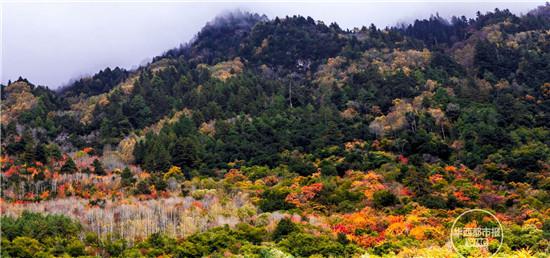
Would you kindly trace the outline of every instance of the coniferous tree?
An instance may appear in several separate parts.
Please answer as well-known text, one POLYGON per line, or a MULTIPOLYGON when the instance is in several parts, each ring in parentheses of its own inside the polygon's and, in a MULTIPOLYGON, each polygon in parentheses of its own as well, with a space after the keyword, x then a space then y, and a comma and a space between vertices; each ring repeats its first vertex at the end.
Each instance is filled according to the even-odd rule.
POLYGON ((134 160, 136 164, 141 164, 145 161, 144 160, 146 153, 146 145, 144 141, 139 141, 135 144, 133 152, 134 160))
POLYGON ((153 142, 151 147, 147 151, 144 157, 144 167, 149 170, 156 171, 165 171, 169 168, 171 163, 170 154, 164 145, 161 144, 159 140, 153 142))
POLYGON ((274 231, 272 236, 275 241, 279 241, 286 236, 290 234, 299 230, 299 228, 288 218, 282 218, 278 223, 274 231))
POLYGON ((101 163, 98 159, 94 159, 94 160, 92 164, 94 168, 94 173, 98 175, 105 175, 106 173, 106 172, 101 163))
POLYGON ((144 99, 141 95, 136 95, 138 96, 133 97, 128 104, 126 113, 128 114, 129 122, 136 128, 142 128, 150 123, 152 113, 149 107, 146 103, 144 99))
POLYGON ((92 174, 92 172, 89 167, 86 167, 82 169, 81 172, 87 174, 92 174))
POLYGON ((33 162, 35 159, 36 151, 35 146, 35 142, 30 132, 25 132, 20 142, 19 141, 19 145, 23 147, 23 160, 29 163, 33 162))
POLYGON ((136 181, 131 171, 128 167, 125 167, 121 174, 121 185, 124 187, 132 186, 136 181))
POLYGON ((43 163, 47 163, 48 161, 48 153, 46 147, 42 144, 38 144, 36 148, 35 156, 35 160, 43 163))
POLYGON ((58 145, 54 143, 47 145, 47 150, 50 156, 50 157, 54 158, 58 160, 62 158, 62 153, 58 145))
POLYGON ((175 166, 187 168, 194 168, 198 160, 198 156, 196 148, 197 148, 196 144, 190 138, 186 137, 185 138, 177 140, 174 146, 172 153, 172 162, 175 166))
POLYGON ((61 168, 61 173, 70 174, 77 172, 77 168, 75 163, 71 157, 68 157, 67 161, 64 164, 61 168))

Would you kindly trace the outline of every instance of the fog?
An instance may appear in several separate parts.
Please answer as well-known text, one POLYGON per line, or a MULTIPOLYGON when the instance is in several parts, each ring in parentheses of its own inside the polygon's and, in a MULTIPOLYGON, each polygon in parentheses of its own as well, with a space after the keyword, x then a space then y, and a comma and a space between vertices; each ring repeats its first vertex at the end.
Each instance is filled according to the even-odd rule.
POLYGON ((397 24, 410 22, 417 18, 427 18, 432 14, 438 13, 443 17, 459 16, 474 17, 477 11, 486 12, 495 8, 508 9, 517 14, 525 13, 539 5, 543 5, 545 1, 525 2, 493 2, 477 3, 473 1, 441 3, 433 2, 358 2, 336 3, 324 2, 320 3, 304 2, 252 2, 235 3, 223 2, 129 1, 104 1, 92 3, 88 1, 55 1, 47 3, 35 1, 6 1, 1 4, 1 41, 2 45, 0 77, 3 84, 22 76, 35 84, 56 88, 68 83, 72 79, 92 74, 106 67, 134 68, 169 49, 189 41, 206 23, 222 13, 234 10, 247 11, 266 15, 270 18, 299 14, 329 23, 336 22, 343 28, 361 27, 372 23, 379 27, 392 26, 397 24))

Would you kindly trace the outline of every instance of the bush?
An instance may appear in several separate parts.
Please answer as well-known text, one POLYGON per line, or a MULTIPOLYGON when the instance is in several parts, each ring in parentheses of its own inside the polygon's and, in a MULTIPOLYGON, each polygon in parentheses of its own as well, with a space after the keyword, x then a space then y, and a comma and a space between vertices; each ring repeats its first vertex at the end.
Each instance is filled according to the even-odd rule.
POLYGON ((533 226, 526 226, 522 227, 517 225, 513 225, 504 229, 504 243, 513 250, 517 250, 527 248, 536 250, 546 245, 544 242, 544 231, 533 226))
POLYGON ((261 244, 261 242, 265 241, 268 234, 265 228, 261 227, 255 227, 245 223, 241 223, 236 225, 236 232, 239 239, 245 239, 250 242, 254 244, 261 244))
POLYGON ((327 176, 334 176, 338 175, 338 172, 336 166, 333 165, 333 163, 327 160, 323 160, 320 164, 321 172, 322 175, 327 176))
POLYGON ((316 172, 316 168, 312 162, 298 158, 295 158, 291 159, 288 165, 289 170, 298 174, 302 176, 308 176, 315 172, 316 172))
POLYGON ((127 245, 125 241, 120 239, 119 240, 111 241, 107 241, 104 243, 104 247, 105 249, 110 255, 115 257, 121 255, 127 247, 127 245))
POLYGON ((77 172, 77 168, 75 163, 74 163, 73 159, 69 157, 68 159, 60 169, 61 173, 70 174, 77 172))
POLYGON ((389 191, 385 190, 375 192, 373 196, 373 200, 375 207, 383 207, 395 205, 397 203, 397 199, 395 195, 389 191))
POLYGON ((94 159, 93 164, 92 164, 94 168, 94 173, 98 175, 105 175, 106 173, 104 168, 103 167, 101 163, 98 159, 94 159))
MULTIPOLYGON (((248 242, 237 239, 237 234, 232 230, 227 227, 219 227, 207 231, 202 233, 195 234, 189 237, 184 243, 184 247, 188 248, 194 252, 192 253, 200 253, 199 257, 200 256, 204 256, 213 254, 213 253, 229 249, 229 250, 237 254, 238 251, 237 244, 241 245, 248 242)), ((184 252, 179 249, 181 253, 188 253, 189 251, 184 252)))
MULTIPOLYGON (((445 209, 447 206, 446 201, 442 198, 438 196, 431 195, 427 195, 419 198, 418 201, 420 204, 428 208, 435 209, 445 209)), ((451 204, 454 202, 452 198, 451 200, 450 198, 451 204)))
POLYGON ((49 237, 76 238, 81 230, 81 225, 67 217, 62 215, 43 215, 39 213, 35 213, 24 211, 21 216, 16 219, 9 217, 2 217, 1 220, 3 236, 11 240, 15 239, 17 237, 28 237, 41 240, 41 241, 49 237))
POLYGON ((41 252, 44 248, 38 240, 28 237, 17 237, 7 246, 1 247, 6 250, 12 257, 30 258, 34 258, 38 252, 41 252))
POLYGON ((299 257, 308 257, 314 255, 321 255, 324 257, 350 257, 362 251, 353 245, 344 245, 325 236, 316 237, 312 235, 304 233, 293 233, 281 241, 279 245, 283 250, 299 257))
POLYGON ((135 194, 151 194, 151 191, 149 187, 149 183, 147 181, 143 180, 141 181, 139 181, 137 185, 135 190, 135 194))
POLYGON ((131 171, 128 167, 125 167, 121 174, 121 186, 124 187, 132 186, 136 181, 131 171))
POLYGON ((279 241, 291 233, 299 231, 299 228, 288 218, 282 218, 278 223, 273 233, 272 237, 274 241, 279 241))
POLYGON ((85 245, 80 241, 76 239, 72 239, 67 245, 66 248, 66 252, 73 257, 76 257, 85 255, 85 245))
POLYGON ((290 209, 295 208, 295 206, 285 201, 286 196, 289 194, 289 191, 283 189, 277 188, 266 189, 262 194, 262 198, 259 205, 260 209, 264 212, 268 212, 280 210, 286 210, 290 209))

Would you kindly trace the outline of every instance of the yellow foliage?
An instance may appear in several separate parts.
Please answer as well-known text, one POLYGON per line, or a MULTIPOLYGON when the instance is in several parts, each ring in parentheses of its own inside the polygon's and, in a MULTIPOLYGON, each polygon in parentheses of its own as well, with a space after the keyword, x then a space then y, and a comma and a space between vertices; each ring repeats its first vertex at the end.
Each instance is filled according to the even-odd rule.
POLYGON ((475 79, 475 83, 479 91, 477 94, 479 97, 483 98, 487 98, 493 89, 494 88, 492 84, 491 86, 491 83, 483 79, 475 79))
POLYGON ((267 38, 264 38, 261 43, 260 47, 255 48, 255 55, 261 55, 261 54, 265 48, 266 49, 269 45, 269 42, 267 38))
POLYGON ((202 123, 199 129, 199 133, 200 132, 203 134, 211 136, 215 135, 216 131, 215 129, 215 125, 216 121, 214 120, 210 120, 210 121, 202 123))
POLYGON ((544 97, 545 98, 550 98, 550 83, 547 82, 542 85, 540 91, 541 89, 542 94, 544 97))
POLYGON ((367 143, 363 140, 358 139, 354 139, 354 140, 347 142, 344 144, 346 151, 350 151, 354 150, 358 148, 364 148, 366 144, 367 143))
POLYGON ((99 97, 98 104, 101 106, 105 106, 109 104, 110 103, 106 95, 100 95, 99 97))
POLYGON ((512 253, 513 257, 522 258, 529 258, 536 257, 532 255, 532 252, 527 249, 520 249, 522 250, 517 250, 512 253))
POLYGON ((341 117, 345 119, 352 119, 357 116, 358 113, 354 108, 350 107, 340 113, 341 117))
POLYGON ((396 257, 408 258, 413 257, 430 257, 447 258, 451 258, 460 257, 456 253, 452 248, 441 247, 437 246, 432 246, 424 248, 411 248, 405 247, 402 251, 398 253, 396 257))
POLYGON ((183 176, 183 173, 181 168, 177 166, 172 166, 164 175, 164 180, 166 180, 170 178, 170 177, 174 177, 183 176))
POLYGON ((171 116, 166 116, 161 119, 154 124, 151 125, 143 129, 141 135, 145 135, 149 132, 154 132, 152 133, 158 134, 163 127, 167 124, 171 124, 177 122, 180 118, 184 116, 189 117, 192 115, 192 111, 186 108, 182 109, 183 110, 178 111, 171 116))
POLYGON ((390 224, 386 230, 386 234, 387 233, 394 236, 401 235, 407 230, 407 226, 403 221, 400 221, 390 224))
POLYGON ((230 169, 224 176, 225 180, 228 182, 234 183, 243 181, 247 181, 250 183, 248 180, 248 176, 247 178, 240 170, 236 169, 232 168, 234 169, 230 169))
POLYGON ((408 125, 405 115, 409 112, 415 111, 414 109, 410 102, 411 101, 396 99, 393 102, 394 105, 391 110, 387 115, 376 117, 374 121, 370 123, 369 128, 372 132, 379 136, 382 136, 387 133, 403 129, 408 125))
POLYGON ((93 117, 93 112, 97 105, 105 106, 109 104, 109 97, 117 92, 121 92, 127 95, 131 94, 133 90, 135 81, 139 78, 139 73, 134 73, 128 78, 122 82, 118 85, 112 88, 109 92, 83 99, 80 99, 76 102, 71 103, 71 109, 70 113, 77 115, 82 123, 88 124, 92 121, 93 117))
POLYGON ((119 155, 122 160, 127 163, 130 163, 134 161, 133 151, 134 147, 137 142, 137 136, 133 135, 132 135, 125 138, 119 142, 118 149, 119 155))
POLYGON ((210 72, 211 72, 211 76, 220 80, 225 81, 230 78, 238 74, 242 73, 243 69, 244 69, 244 65, 239 57, 238 57, 231 61, 221 62, 209 68, 210 72))
POLYGON ((501 43, 503 38, 502 35, 503 35, 501 31, 500 32, 500 27, 502 23, 498 23, 500 24, 496 24, 482 28, 483 35, 485 35, 486 39, 492 43, 499 44, 501 43))
POLYGON ((498 84, 495 84, 495 88, 499 90, 501 90, 506 89, 510 87, 510 83, 506 80, 502 80, 500 81, 496 83, 498 84))
POLYGON ((422 240, 426 239, 426 232, 432 228, 429 226, 424 225, 420 225, 411 229, 410 234, 413 237, 418 240, 422 240))
POLYGON ((428 108, 427 112, 434 118, 437 125, 439 125, 443 124, 446 121, 445 112, 438 108, 428 108))
POLYGON ((151 70, 153 73, 157 73, 169 67, 173 67, 174 61, 174 60, 168 58, 164 58, 155 62, 150 65, 151 70))
POLYGON ((531 218, 527 220, 524 223, 524 227, 526 226, 530 226, 530 225, 534 226, 539 229, 541 229, 543 225, 543 223, 537 218, 531 218))
POLYGON ((339 56, 328 59, 326 64, 322 65, 319 70, 315 75, 317 79, 314 81, 322 87, 326 87, 329 88, 336 84, 337 87, 341 87, 347 79, 347 72, 343 66, 347 61, 344 57, 339 56))
POLYGON ((122 83, 120 87, 123 93, 127 95, 131 94, 133 91, 135 82, 138 78, 137 74, 135 75, 133 75, 122 83))
POLYGON ((7 124, 12 120, 17 118, 21 113, 32 108, 37 102, 37 98, 31 93, 31 89, 29 84, 23 81, 19 81, 11 84, 6 87, 4 94, 8 97, 1 101, 1 124, 7 124))
POLYGON ((414 225, 417 224, 422 220, 416 215, 412 214, 408 216, 407 215, 406 222, 408 224, 414 225))
POLYGON ((435 90, 439 85, 437 81, 429 79, 428 79, 425 84, 425 86, 426 90, 430 91, 430 92, 435 90))
POLYGON ((431 54, 429 50, 425 49, 421 51, 413 50, 401 51, 397 50, 393 52, 392 61, 391 66, 392 70, 396 70, 400 68, 407 68, 405 71, 413 68, 424 67, 428 64, 431 58, 431 54))
POLYGON ((454 52, 453 58, 460 64, 465 67, 472 67, 474 62, 475 48, 475 43, 470 43, 472 44, 467 44, 462 47, 463 48, 457 48, 454 52))

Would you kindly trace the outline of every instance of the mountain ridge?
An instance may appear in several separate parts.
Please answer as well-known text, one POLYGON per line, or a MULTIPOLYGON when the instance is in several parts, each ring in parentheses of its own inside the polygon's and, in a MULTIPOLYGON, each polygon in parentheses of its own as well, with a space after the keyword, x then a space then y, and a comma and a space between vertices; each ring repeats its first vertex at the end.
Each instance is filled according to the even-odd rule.
MULTIPOLYGON (((295 50, 303 56, 294 56, 289 52, 275 52, 274 56, 289 55, 288 61, 269 59, 269 52, 261 54, 261 49, 267 47, 270 41, 275 40, 275 45, 287 44, 289 42, 277 43, 277 39, 261 36, 262 31, 272 24, 284 30, 285 21, 292 21, 290 26, 317 26, 314 19, 297 16, 280 20, 279 18, 269 21, 266 17, 255 14, 237 12, 221 16, 206 25, 188 45, 167 51, 163 55, 155 57, 151 63, 134 71, 127 71, 117 67, 113 70, 107 68, 88 78, 80 79, 73 84, 58 90, 56 94, 70 103, 59 104, 66 110, 71 110, 77 103, 69 99, 82 98, 97 96, 83 103, 97 103, 98 99, 105 99, 101 95, 120 87, 122 83, 133 84, 126 81, 131 74, 134 79, 143 70, 151 70, 149 66, 154 68, 157 61, 164 59, 168 62, 177 62, 177 58, 183 57, 188 60, 191 66, 199 64, 201 60, 211 65, 230 60, 237 56, 243 58, 243 63, 248 69, 256 67, 258 62, 270 65, 261 69, 282 72, 285 77, 285 69, 291 68, 304 78, 312 78, 311 74, 304 73, 312 64, 312 60, 316 60, 315 53, 308 53, 301 50, 295 50), (214 44, 216 38, 225 38, 219 35, 237 30, 241 32, 238 40, 232 39, 227 41, 240 42, 249 42, 249 46, 243 46, 243 44, 225 43, 214 44), (227 53, 227 58, 212 62, 221 51, 211 49, 216 45, 222 46, 233 45, 227 53), (244 37, 251 37, 256 39, 245 40, 244 37), (263 59, 257 59, 258 53, 263 59), (188 58, 189 54, 196 57, 188 58)), ((517 20, 520 19, 506 10, 502 11, 496 9, 494 13, 489 13, 485 15, 479 14, 477 20, 472 19, 468 21, 463 17, 459 18, 452 17, 451 22, 446 22, 443 18, 436 16, 426 20, 416 22, 406 27, 385 29, 391 38, 391 34, 401 32, 405 35, 410 35, 413 41, 402 38, 403 46, 407 49, 407 44, 414 45, 414 40, 421 39, 418 35, 428 23, 436 27, 443 27, 450 31, 463 30, 466 25, 472 29, 480 27, 480 24, 486 25, 499 22, 506 17, 513 17, 517 20)), ((321 21, 319 27, 326 32, 332 30, 337 34, 348 35, 351 39, 347 46, 340 46, 344 49, 340 52, 345 55, 346 49, 353 48, 354 39, 367 36, 363 44, 368 43, 368 38, 376 38, 385 40, 375 27, 343 31, 334 23, 329 27, 325 27, 321 21)), ((527 25, 522 25, 524 30, 528 29, 529 24, 536 24, 530 26, 537 28, 540 24, 531 21, 544 21, 550 17, 546 7, 541 7, 522 17, 527 25)), ((472 50, 471 43, 461 47, 462 41, 450 44, 446 52, 456 56, 467 56, 464 51, 470 51, 469 57, 472 50)), ((305 46, 323 52, 322 48, 311 46, 312 42, 297 42, 288 44, 300 44, 301 48, 305 46)), ((455 65, 455 70, 460 69, 473 63, 473 59, 461 61, 461 67, 455 65)), ((452 56, 450 60, 446 54, 441 55, 436 51, 437 55, 448 59, 442 60, 447 66, 451 62, 456 62, 452 56)), ((127 95, 132 87, 128 85, 125 91, 127 95)), ((336 53, 331 55, 329 50, 329 57, 337 57, 336 53)), ((318 39, 313 41, 326 42, 326 40, 318 39)), ((89 122, 90 118, 80 119, 89 122)), ((455 38, 451 32, 449 38, 455 38)), ((476 34, 483 36, 486 32, 476 34)), ((324 55, 320 60, 327 59, 324 55)), ((312 72, 317 67, 311 67, 312 72)), ((267 29, 268 33, 274 29, 267 29)), ((362 47, 368 49, 369 45, 362 47)), ((449 40, 439 39, 444 42, 449 40)), ((308 32, 312 29, 304 29, 308 32)), ((472 34, 469 38, 476 35, 472 34)))
MULTIPOLYGON (((106 69, 57 92, 21 79, 2 88, 2 199, 2 224, 6 223, 6 239, 2 239, 2 256, 17 256, 24 251, 30 257, 43 253, 113 257, 167 256, 172 257, 235 256, 266 257, 325 257, 397 256, 456 257, 448 244, 453 220, 466 210, 483 208, 502 221, 504 240, 501 256, 545 257, 548 250, 550 159, 550 3, 522 16, 498 9, 469 20, 462 17, 446 21, 437 16, 402 27, 377 28, 372 26, 348 30, 301 16, 270 19, 254 14, 229 15, 207 25, 190 43, 166 52, 138 70, 106 69), (72 219, 27 212, 62 213, 72 219), (37 222, 36 231, 23 227, 37 222), (59 227, 71 232, 59 233, 59 227)), ((496 250, 498 239, 488 239, 488 250, 458 249, 465 256, 479 256, 496 250)), ((489 227, 495 224, 481 218, 476 225, 489 227)))

